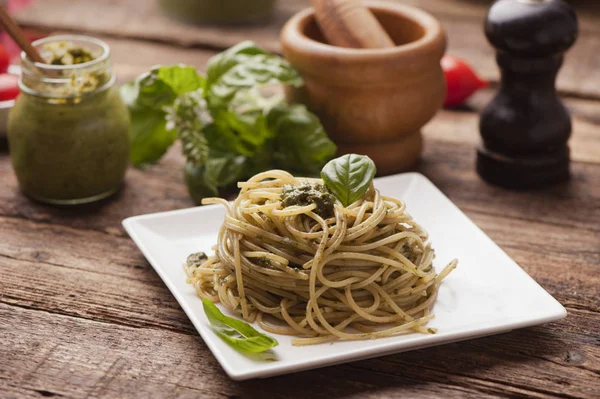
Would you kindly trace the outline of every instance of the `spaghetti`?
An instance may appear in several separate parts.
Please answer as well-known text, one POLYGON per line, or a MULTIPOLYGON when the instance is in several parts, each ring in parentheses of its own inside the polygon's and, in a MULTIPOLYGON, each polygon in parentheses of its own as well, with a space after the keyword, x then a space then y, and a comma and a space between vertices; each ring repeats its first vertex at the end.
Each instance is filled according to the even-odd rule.
POLYGON ((219 233, 214 255, 201 262, 188 262, 186 269, 189 283, 193 284, 198 295, 240 312, 245 321, 256 322, 265 330, 273 333, 299 336, 293 341, 294 345, 314 344, 336 340, 355 340, 384 337, 410 331, 436 333, 425 325, 434 317, 431 312, 441 280, 456 267, 457 261, 453 260, 437 275, 432 264, 434 253, 429 244, 427 234, 405 211, 405 204, 397 199, 383 196, 372 185, 362 199, 346 207, 338 201, 331 201, 329 209, 326 202, 305 195, 305 204, 286 206, 286 196, 292 189, 303 186, 318 191, 324 188, 320 179, 297 178, 284 171, 272 170, 257 175, 238 185, 242 190, 233 204, 219 198, 204 199, 203 203, 219 203, 226 207, 225 219, 219 233))

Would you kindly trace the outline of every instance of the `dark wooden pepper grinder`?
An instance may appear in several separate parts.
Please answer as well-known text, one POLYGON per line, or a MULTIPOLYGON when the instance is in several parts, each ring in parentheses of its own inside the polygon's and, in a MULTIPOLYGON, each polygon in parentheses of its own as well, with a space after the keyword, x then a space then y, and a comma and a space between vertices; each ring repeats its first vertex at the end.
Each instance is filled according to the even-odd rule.
POLYGON ((499 92, 481 115, 480 130, 483 141, 477 153, 477 172, 488 182, 510 188, 524 188, 547 185, 569 179, 570 154, 567 142, 571 133, 571 121, 569 113, 558 97, 555 88, 555 80, 563 61, 563 53, 573 45, 577 37, 578 29, 577 18, 572 8, 561 0, 498 0, 493 4, 488 13, 485 25, 485 32, 489 41, 497 50, 497 62, 501 70, 502 79, 499 92))

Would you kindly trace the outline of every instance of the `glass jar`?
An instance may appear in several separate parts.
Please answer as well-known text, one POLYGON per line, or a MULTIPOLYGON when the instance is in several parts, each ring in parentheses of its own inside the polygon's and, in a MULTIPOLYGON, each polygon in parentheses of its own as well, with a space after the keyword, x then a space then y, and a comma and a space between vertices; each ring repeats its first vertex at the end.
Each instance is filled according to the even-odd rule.
POLYGON ((70 65, 35 64, 22 53, 22 74, 19 84, 21 93, 9 114, 8 127, 8 142, 13 165, 20 187, 27 196, 43 202, 64 205, 88 203, 107 197, 117 191, 121 184, 129 161, 129 118, 128 111, 114 86, 116 78, 111 68, 110 51, 108 45, 99 40, 84 36, 65 35, 48 37, 32 43, 44 57, 49 46, 67 44, 88 50, 94 57, 91 61, 70 65))

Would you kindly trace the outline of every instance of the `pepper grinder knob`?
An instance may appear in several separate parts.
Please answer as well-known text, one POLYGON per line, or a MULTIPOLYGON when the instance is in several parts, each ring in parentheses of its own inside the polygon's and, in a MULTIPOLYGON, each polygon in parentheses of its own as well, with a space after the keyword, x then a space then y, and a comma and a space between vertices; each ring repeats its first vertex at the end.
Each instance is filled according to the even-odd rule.
POLYGON ((571 121, 569 113, 558 97, 555 87, 556 76, 562 64, 564 52, 574 44, 578 33, 578 23, 576 15, 572 8, 561 0, 498 0, 490 7, 485 24, 485 32, 489 42, 497 49, 497 62, 501 71, 501 85, 498 93, 482 113, 480 121, 482 144, 478 149, 477 160, 477 170, 480 176, 491 183, 510 188, 525 188, 556 183, 569 179, 569 148, 567 143, 571 133, 571 121))

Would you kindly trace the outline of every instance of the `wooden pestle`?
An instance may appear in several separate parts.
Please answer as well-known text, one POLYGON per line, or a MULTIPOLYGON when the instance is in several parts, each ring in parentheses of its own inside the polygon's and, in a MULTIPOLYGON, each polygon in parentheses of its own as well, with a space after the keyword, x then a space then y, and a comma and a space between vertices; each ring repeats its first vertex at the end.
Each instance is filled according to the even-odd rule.
POLYGON ((361 4, 360 0, 310 0, 315 11, 316 20, 324 36, 330 45, 351 48, 378 48, 395 47, 394 42, 369 9, 361 4))

